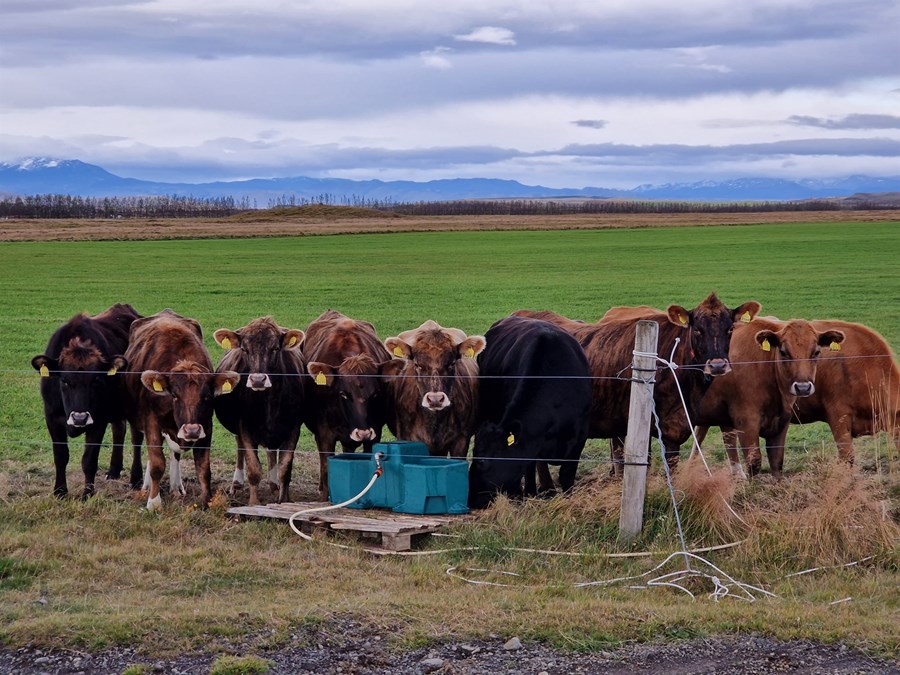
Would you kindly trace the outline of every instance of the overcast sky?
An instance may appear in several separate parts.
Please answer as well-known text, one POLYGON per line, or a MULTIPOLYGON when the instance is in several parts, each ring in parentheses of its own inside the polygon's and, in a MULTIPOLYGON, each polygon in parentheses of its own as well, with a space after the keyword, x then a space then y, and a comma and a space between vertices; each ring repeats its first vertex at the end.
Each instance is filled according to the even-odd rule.
POLYGON ((639 184, 745 177, 824 178, 855 174, 900 175, 900 3, 895 0, 559 0, 277 0, 0 0, 0 162, 31 156, 82 159, 127 177, 191 181, 297 175, 418 180, 459 177, 495 177, 554 187, 633 187, 639 184))

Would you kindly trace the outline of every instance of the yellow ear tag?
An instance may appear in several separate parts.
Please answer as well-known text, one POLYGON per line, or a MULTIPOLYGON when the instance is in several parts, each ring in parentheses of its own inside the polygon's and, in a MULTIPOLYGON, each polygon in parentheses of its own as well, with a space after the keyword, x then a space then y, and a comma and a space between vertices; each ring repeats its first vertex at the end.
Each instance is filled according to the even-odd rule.
POLYGON ((512 446, 515 442, 515 436, 511 433, 510 433, 507 439, 507 444, 508 446, 512 446))
POLYGON ((832 342, 830 345, 830 351, 840 351, 841 347, 840 343, 836 342, 832 342))
POLYGON ((327 383, 327 379, 324 373, 320 372, 316 375, 315 381, 317 385, 322 386, 326 385, 327 383))
POLYGON ((473 358, 475 357, 475 353, 474 348, 470 347, 468 347, 464 355, 468 358, 473 358))
POLYGON ((163 392, 164 388, 162 384, 157 380, 153 380, 153 387, 154 391, 159 392, 163 392))
POLYGON ((761 348, 762 350, 767 352, 771 351, 771 346, 767 338, 761 344, 761 348))
POLYGON ((108 370, 107 375, 109 376, 113 376, 117 374, 117 368, 114 366, 108 370))
POLYGON ((746 323, 750 323, 752 320, 752 318, 749 312, 750 311, 745 311, 742 315, 740 321, 746 323))
POLYGON ((684 315, 679 315, 679 319, 682 325, 687 325, 688 323, 688 318, 684 315))
POLYGON ((289 343, 289 347, 293 347, 297 344, 297 340, 298 341, 296 336, 291 336, 289 343))
POLYGON ((233 388, 230 382, 229 381, 225 381, 222 386, 222 393, 229 393, 231 392, 233 388))
POLYGON ((229 350, 232 348, 232 344, 229 338, 228 339, 227 337, 222 339, 221 343, 220 343, 223 349, 229 350))
POLYGON ((48 367, 46 365, 42 365, 39 370, 41 377, 45 377, 45 378, 50 376, 50 372, 48 367))
POLYGON ((396 356, 400 357, 404 357, 405 356, 404 352, 400 346, 395 346, 393 350, 393 354, 396 356))

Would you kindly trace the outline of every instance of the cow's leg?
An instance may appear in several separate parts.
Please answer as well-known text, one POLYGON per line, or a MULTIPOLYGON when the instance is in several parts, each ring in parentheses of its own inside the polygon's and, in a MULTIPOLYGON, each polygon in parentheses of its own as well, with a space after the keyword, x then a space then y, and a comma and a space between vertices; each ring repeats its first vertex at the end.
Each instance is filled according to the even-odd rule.
POLYGON ((165 470, 165 448, 162 433, 155 424, 147 424, 146 438, 148 457, 147 475, 149 479, 149 486, 147 508, 150 511, 162 510, 162 501, 160 493, 160 482, 165 470))
MULTIPOLYGON (((132 452, 132 464, 130 474, 130 487, 135 490, 141 489, 141 483, 143 471, 142 466, 142 447, 144 440, 144 435, 142 431, 132 424, 131 430, 132 452)), ((149 486, 145 485, 144 489, 149 486)))
POLYGON ((523 493, 526 498, 533 497, 538 495, 536 478, 537 462, 532 462, 527 465, 524 474, 524 486, 523 493))
POLYGON ((610 476, 622 477, 624 469, 623 463, 624 461, 624 451, 625 439, 620 437, 614 437, 609 439, 610 455, 611 466, 610 471, 610 476))
POLYGON ((775 435, 766 437, 766 450, 771 473, 778 478, 782 476, 785 447, 788 428, 786 423, 780 431, 775 435))
POLYGON ((248 489, 248 505, 257 505, 260 503, 258 493, 262 475, 262 471, 256 447, 249 438, 242 434, 239 438, 244 458, 244 464, 246 472, 248 489))
POLYGON ((744 454, 747 472, 751 478, 760 472, 761 468, 761 456, 758 427, 757 425, 751 425, 751 429, 743 425, 737 433, 740 444, 744 454))
POLYGON ((194 447, 193 451, 193 455, 196 473, 200 485, 199 508, 206 509, 209 505, 212 496, 211 489, 212 482, 211 477, 210 450, 210 446, 205 446, 201 447, 194 447))
POLYGON ((66 471, 69 460, 69 451, 68 440, 66 432, 65 423, 61 421, 57 422, 52 420, 48 416, 47 426, 51 440, 54 460, 55 476, 53 494, 61 498, 67 495, 68 491, 66 475, 66 471))
POLYGON ((110 422, 112 441, 112 449, 109 468, 106 475, 107 479, 117 480, 121 477, 124 461, 124 445, 126 428, 126 424, 124 420, 116 420, 110 422))
POLYGON ((278 455, 279 462, 277 468, 277 478, 279 489, 277 503, 282 503, 290 501, 289 494, 289 488, 291 479, 294 454, 299 438, 300 432, 300 428, 298 427, 281 449, 278 455))
POLYGON ((328 501, 329 497, 327 465, 329 457, 335 455, 335 450, 336 440, 325 434, 320 430, 315 436, 320 464, 319 495, 321 501, 328 501))
POLYGON ((535 467, 537 475, 538 489, 538 494, 544 494, 551 495, 555 493, 555 485, 548 464, 542 461, 538 461, 535 467))
POLYGON ((559 479, 560 487, 563 492, 569 492, 574 485, 579 463, 577 460, 571 460, 567 461, 563 461, 559 470, 559 479))
POLYGON ((181 446, 170 438, 167 434, 162 434, 170 450, 171 456, 170 479, 170 494, 186 495, 186 490, 182 480, 181 454, 182 450, 181 446))
POLYGON ((84 479, 84 490, 81 499, 86 500, 95 493, 95 482, 99 459, 99 455, 105 431, 105 425, 93 424, 85 431, 85 444, 81 462, 84 479))
POLYGON ((852 415, 846 412, 842 413, 838 412, 833 414, 828 414, 827 422, 831 430, 837 446, 839 459, 846 462, 851 465, 854 463, 855 453, 852 440, 852 415))
POLYGON ((747 475, 740 460, 738 447, 739 443, 739 435, 733 428, 727 427, 722 427, 722 437, 732 474, 737 476, 743 480, 747 480, 747 475))
POLYGON ((281 485, 279 478, 280 454, 279 450, 267 450, 266 451, 268 470, 267 478, 272 491, 280 491, 281 485))
POLYGON ((235 470, 233 476, 231 487, 229 492, 233 495, 239 492, 246 481, 245 470, 245 452, 238 441, 235 470))

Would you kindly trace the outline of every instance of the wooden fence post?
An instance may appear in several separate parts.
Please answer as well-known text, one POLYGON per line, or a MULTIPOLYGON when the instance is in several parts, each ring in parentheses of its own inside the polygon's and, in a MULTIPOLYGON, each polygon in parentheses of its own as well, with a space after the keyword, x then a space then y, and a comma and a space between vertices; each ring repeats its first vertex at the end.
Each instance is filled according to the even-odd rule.
POLYGON ((633 356, 632 381, 627 432, 624 453, 624 464, 619 532, 619 538, 624 540, 631 539, 638 535, 642 528, 647 472, 649 459, 648 442, 650 435, 651 415, 653 403, 653 385, 656 373, 656 358, 659 325, 654 321, 639 321, 637 325, 634 350, 639 353, 651 356, 633 356))

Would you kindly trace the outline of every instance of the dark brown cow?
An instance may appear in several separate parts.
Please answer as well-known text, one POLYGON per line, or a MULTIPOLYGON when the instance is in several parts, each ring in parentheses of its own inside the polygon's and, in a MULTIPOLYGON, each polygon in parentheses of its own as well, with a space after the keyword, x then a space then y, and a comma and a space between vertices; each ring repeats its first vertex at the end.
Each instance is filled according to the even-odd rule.
POLYGON ((384 366, 393 359, 378 338, 372 323, 352 319, 334 310, 327 310, 308 326, 303 350, 312 384, 305 423, 315 436, 320 462, 319 490, 321 499, 328 500, 327 459, 335 453, 336 444, 340 441, 343 451, 352 451, 362 445, 366 452, 371 452, 373 444, 380 441, 383 427, 387 420, 386 386, 382 378, 384 366))
MULTIPOLYGON (((140 317, 131 305, 117 304, 94 316, 76 315, 54 332, 44 353, 32 358, 32 366, 42 374, 40 389, 44 405, 46 425, 52 441, 55 469, 54 494, 61 497, 67 494, 66 468, 69 460, 68 437, 86 436, 81 463, 85 481, 83 499, 93 494, 100 449, 107 425, 112 426, 113 450, 107 478, 119 478, 122 471, 126 413, 122 397, 119 372, 126 367, 125 354, 131 323, 140 317)), ((140 455, 132 465, 131 481, 133 485, 140 481, 140 455)))
POLYGON ((167 309, 155 315, 134 322, 131 329, 129 348, 125 355, 131 372, 124 377, 135 451, 139 452, 145 436, 148 450, 148 464, 145 485, 149 482, 148 511, 162 508, 159 483, 167 465, 162 443, 167 443, 172 450, 173 460, 170 469, 170 484, 174 491, 184 492, 180 474, 180 453, 192 450, 198 479, 201 486, 200 507, 207 506, 211 497, 211 475, 209 457, 212 432, 213 397, 230 392, 239 383, 240 375, 232 370, 214 374, 210 356, 204 344, 199 323, 167 309))
MULTIPOLYGON (((715 425, 730 433, 743 450, 748 473, 752 476, 759 471, 761 462, 760 437, 765 438, 770 470, 774 476, 780 476, 783 468, 784 446, 794 402, 816 393, 817 365, 822 347, 838 346, 844 339, 844 332, 832 329, 818 331, 806 320, 779 322, 757 319, 749 323, 738 323, 735 327, 729 351, 733 372, 715 379, 702 399, 696 423, 704 426, 715 425)), ((740 473, 740 465, 736 451, 729 449, 733 472, 740 473)))
POLYGON ((477 414, 478 372, 476 357, 487 344, 483 336, 468 336, 459 329, 442 327, 430 319, 417 328, 402 333, 385 341, 386 348, 398 357, 384 367, 385 374, 397 376, 388 379, 393 412, 388 421, 390 430, 399 439, 423 442, 428 446, 431 455, 437 456, 466 457, 477 414))
MULTIPOLYGON (((741 320, 750 321, 759 312, 759 302, 750 301, 733 310, 726 307, 713 292, 695 308, 688 310, 678 305, 671 305, 665 312, 649 307, 616 308, 595 324, 582 324, 549 312, 539 313, 521 310, 516 315, 540 318, 556 323, 577 338, 586 354, 594 376, 589 438, 623 439, 626 435, 631 385, 631 369, 637 321, 652 320, 659 324, 658 355, 680 366, 675 372, 692 418, 699 410, 700 400, 713 378, 729 372, 728 347, 734 323, 741 320)), ((654 403, 669 464, 677 462, 679 447, 692 435, 671 370, 666 368, 659 370, 654 389, 654 403)))
POLYGON ((257 451, 260 446, 267 450, 270 483, 278 490, 277 502, 289 501, 289 490, 294 454, 300 435, 304 406, 304 366, 300 348, 305 334, 301 330, 282 328, 270 317, 262 317, 235 331, 223 328, 214 331, 214 340, 226 350, 215 372, 238 371, 241 375, 241 383, 232 395, 216 398, 214 404, 216 415, 222 425, 237 438, 237 465, 232 484, 233 491, 244 483, 244 467, 246 463, 250 505, 259 504, 258 489, 262 473, 257 451))

